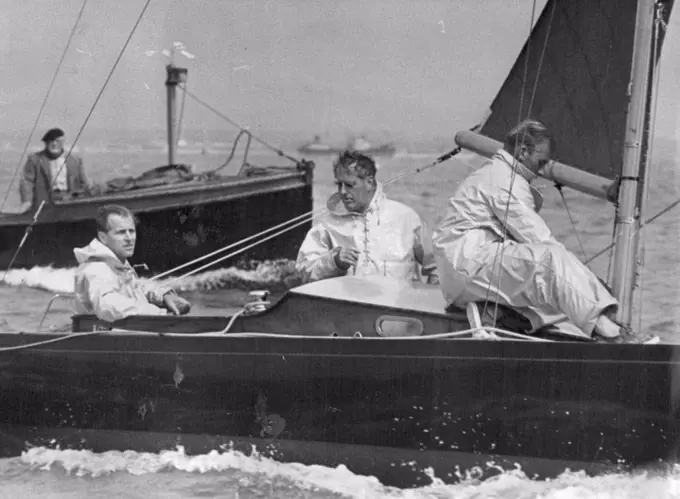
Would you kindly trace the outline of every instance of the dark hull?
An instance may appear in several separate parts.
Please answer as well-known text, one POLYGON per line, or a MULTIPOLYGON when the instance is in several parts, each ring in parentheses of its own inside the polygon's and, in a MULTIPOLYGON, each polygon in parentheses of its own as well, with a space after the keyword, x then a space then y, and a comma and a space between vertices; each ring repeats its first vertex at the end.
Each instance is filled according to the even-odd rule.
MULTIPOLYGON (((135 212, 140 222, 136 250, 131 262, 135 264, 146 263, 152 272, 160 272, 182 264, 313 210, 312 174, 293 170, 289 173, 247 178, 227 179, 202 185, 193 184, 132 191, 47 205, 14 263, 14 267, 31 267, 36 265, 66 267, 77 266, 72 248, 88 244, 95 235, 94 216, 98 207, 110 203, 123 204, 135 212)), ((247 251, 238 258, 259 260, 285 258, 294 259, 298 248, 312 223, 306 223, 247 251)), ((0 268, 6 268, 20 243, 33 214, 0 218, 0 268)), ((234 265, 233 259, 221 266, 234 265)))
MULTIPOLYGON (((16 455, 30 445, 111 450, 157 451, 183 445, 187 453, 201 453, 230 446, 248 452, 253 444, 262 455, 279 460, 336 466, 343 463, 355 473, 375 475, 384 483, 403 487, 428 484, 425 468, 432 467, 438 477, 448 482, 458 481, 457 466, 462 473, 478 465, 486 476, 498 471, 486 465, 491 460, 508 470, 518 462, 529 476, 552 477, 569 468, 595 472, 622 467, 655 465, 676 456, 678 433, 678 351, 674 346, 594 345, 571 343, 492 342, 476 340, 401 340, 338 338, 248 338, 176 336, 125 333, 79 337, 35 348, 3 352, 0 359, 1 447, 4 456, 16 455)), ((54 336, 33 334, 0 336, 2 348, 37 341, 54 336)))

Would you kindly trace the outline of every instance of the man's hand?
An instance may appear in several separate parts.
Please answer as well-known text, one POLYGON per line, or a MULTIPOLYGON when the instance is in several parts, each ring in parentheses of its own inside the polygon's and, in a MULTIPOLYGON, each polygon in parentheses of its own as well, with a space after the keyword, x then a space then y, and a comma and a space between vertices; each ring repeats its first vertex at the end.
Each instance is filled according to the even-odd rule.
POLYGON ((346 271, 357 263, 359 255, 359 251, 355 249, 342 247, 335 247, 333 256, 335 264, 341 271, 346 271))
POLYGON ((28 211, 29 211, 32 206, 32 202, 30 201, 26 201, 28 202, 21 203, 18 213, 24 213, 28 211))
POLYGON ((185 315, 191 310, 191 306, 189 302, 171 291, 163 296, 163 301, 166 308, 175 315, 185 315))
POLYGON ((432 275, 428 275, 427 278, 426 283, 432 285, 439 285, 440 283, 439 277, 437 275, 431 274, 432 275))

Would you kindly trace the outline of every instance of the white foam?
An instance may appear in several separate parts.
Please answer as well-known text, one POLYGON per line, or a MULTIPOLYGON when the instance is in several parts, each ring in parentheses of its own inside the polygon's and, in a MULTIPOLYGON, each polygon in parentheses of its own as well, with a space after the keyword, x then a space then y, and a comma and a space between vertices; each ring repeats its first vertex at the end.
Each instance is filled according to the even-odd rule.
POLYGON ((255 454, 248 456, 235 450, 217 451, 195 456, 187 456, 180 446, 176 450, 163 451, 158 454, 114 451, 98 453, 82 450, 56 450, 44 448, 33 448, 23 453, 20 461, 34 470, 50 470, 61 467, 68 475, 97 477, 120 472, 139 475, 175 470, 198 474, 237 471, 265 479, 287 482, 297 489, 319 493, 313 497, 323 497, 325 492, 358 499, 442 499, 446 498, 467 499, 497 498, 530 499, 646 499, 650 497, 657 499, 680 498, 680 467, 676 466, 670 473, 613 474, 591 477, 582 472, 565 472, 555 479, 543 481, 531 480, 519 469, 508 470, 484 481, 479 481, 473 473, 464 474, 458 484, 446 486, 431 470, 427 472, 433 483, 424 487, 404 490, 385 486, 374 477, 354 474, 344 465, 333 468, 295 463, 281 463, 255 454))
MULTIPOLYGON (((288 279, 295 278, 296 274, 294 267, 294 263, 288 260, 274 260, 255 263, 251 269, 241 269, 232 267, 213 270, 175 280, 171 277, 159 280, 160 283, 170 284, 173 288, 179 291, 211 290, 232 287, 275 286, 281 285, 288 279)), ((75 268, 58 268, 37 266, 29 269, 12 269, 4 275, 3 280, 4 284, 17 287, 23 286, 50 291, 57 293, 73 293, 75 268)))

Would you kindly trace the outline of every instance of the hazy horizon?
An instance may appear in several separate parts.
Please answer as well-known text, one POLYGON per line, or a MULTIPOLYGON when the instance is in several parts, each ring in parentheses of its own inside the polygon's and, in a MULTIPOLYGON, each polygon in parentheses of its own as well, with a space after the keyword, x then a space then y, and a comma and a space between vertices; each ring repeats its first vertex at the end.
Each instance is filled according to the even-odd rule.
MULTIPOLYGON (((294 137, 304 140, 316 134, 333 143, 355 134, 365 134, 373 141, 390 140, 413 142, 441 140, 475 124, 486 111, 528 35, 532 0, 430 0, 419 2, 404 0, 317 2, 302 0, 263 0, 256 2, 237 0, 153 0, 80 139, 86 142, 125 132, 163 133, 165 126, 165 57, 147 52, 171 47, 173 41, 181 41, 196 59, 177 58, 177 63, 189 68, 189 89, 259 136, 271 140, 294 137)), ((26 135, 32 126, 81 5, 81 0, 4 1, 5 14, 0 21, 0 48, 6 73, 0 85, 4 135, 26 135)), ((31 143, 36 143, 48 127, 59 126, 72 138, 77 134, 145 0, 89 1, 31 143)), ((680 62, 673 55, 680 50, 680 39, 670 29, 665 43, 660 87, 657 136, 675 139, 678 114, 674 84, 680 74, 680 62)), ((188 130, 234 130, 187 98, 183 129, 188 130)))

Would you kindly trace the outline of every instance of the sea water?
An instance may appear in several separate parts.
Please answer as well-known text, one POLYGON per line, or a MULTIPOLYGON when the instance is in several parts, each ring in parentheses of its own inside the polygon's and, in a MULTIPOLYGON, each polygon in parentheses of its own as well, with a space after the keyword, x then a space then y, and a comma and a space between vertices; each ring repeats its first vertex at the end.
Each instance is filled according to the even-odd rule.
MULTIPOLYGON (((247 498, 529 498, 560 499, 653 498, 660 499, 680 497, 680 468, 664 473, 617 474, 595 477, 567 471, 552 481, 538 481, 524 475, 520 469, 508 470, 482 483, 473 476, 463 476, 457 485, 445 485, 434 475, 430 486, 405 490, 386 487, 373 477, 355 475, 343 466, 336 468, 278 463, 262 457, 246 456, 234 451, 216 452, 198 456, 186 456, 182 448, 154 454, 130 452, 107 452, 103 453, 35 448, 18 457, 0 460, 0 497, 78 497, 175 498, 206 497, 247 498)), ((672 211, 645 229, 645 258, 636 305, 636 328, 658 334, 664 342, 680 343, 680 310, 677 306, 679 280, 677 242, 680 238, 680 216, 672 211)), ((254 262, 250 269, 235 268, 227 261, 208 271, 173 283, 177 290, 192 301, 196 314, 229 313, 239 308, 247 298, 250 289, 280 289, 280 282, 292 271, 291 261, 254 262)), ((545 201, 542 213, 558 239, 585 261, 611 242, 614 211, 608 203, 565 189, 564 200, 553 186, 543 182, 545 201)), ((72 291, 74 269, 33 268, 11 270, 3 276, 0 286, 0 330, 15 331, 36 329, 49 298, 56 292, 72 291)), ((467 155, 386 185, 386 195, 413 206, 427 222, 434 224, 443 216, 447 200, 460 180, 478 164, 474 158, 467 155)), ((165 157, 160 151, 110 152, 104 148, 84 156, 89 173, 99 181, 138 173, 164 163, 165 157)), ((647 218, 680 197, 680 184, 677 180, 675 146, 656 147, 647 218)), ((417 153, 402 152, 389 159, 380 158, 379 180, 384 181, 430 164, 441 151, 425 151, 417 153)), ((330 159, 315 160, 315 205, 320 208, 334 189, 330 159)), ((71 310, 67 303, 56 302, 45 322, 46 327, 61 328, 68 325, 71 310)), ((22 151, 7 151, 0 164, 0 185, 8 186, 22 151)), ((186 155, 179 160, 195 164, 198 172, 219 164, 224 158, 211 153, 186 155)), ((591 268, 603 278, 608 275, 610 252, 592 261, 591 268)), ((261 151, 248 159, 259 166, 282 161, 261 151)), ((9 207, 18 205, 16 183, 10 190, 9 207)))

